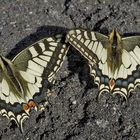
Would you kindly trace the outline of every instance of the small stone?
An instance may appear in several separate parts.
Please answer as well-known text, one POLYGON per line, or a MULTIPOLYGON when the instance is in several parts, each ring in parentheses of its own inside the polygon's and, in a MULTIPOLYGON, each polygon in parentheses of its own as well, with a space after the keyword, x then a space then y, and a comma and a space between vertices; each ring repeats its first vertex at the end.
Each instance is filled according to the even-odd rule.
POLYGON ((76 100, 75 100, 71 103, 75 105, 77 102, 76 100))

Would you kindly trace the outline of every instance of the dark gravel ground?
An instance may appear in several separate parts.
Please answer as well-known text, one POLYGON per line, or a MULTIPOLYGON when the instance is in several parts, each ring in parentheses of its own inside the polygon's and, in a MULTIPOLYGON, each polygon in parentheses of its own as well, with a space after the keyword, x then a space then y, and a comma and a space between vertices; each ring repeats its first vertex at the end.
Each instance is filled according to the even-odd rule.
MULTIPOLYGON (((49 104, 44 112, 37 112, 33 110, 31 112, 30 118, 24 122, 24 133, 22 134, 16 126, 4 117, 0 117, 0 139, 5 140, 33 140, 31 139, 40 140, 38 139, 45 140, 140 140, 140 90, 137 88, 136 92, 130 97, 128 104, 121 96, 113 96, 105 93, 101 98, 99 104, 96 100, 98 90, 96 85, 94 85, 92 77, 89 74, 89 69, 86 61, 75 49, 71 48, 68 53, 67 57, 61 69, 56 76, 56 82, 53 88, 52 97, 51 95, 48 99, 49 104)), ((66 33, 67 29, 78 27, 82 27, 97 31, 106 34, 111 31, 113 27, 117 27, 120 32, 124 35, 139 33, 140 29, 140 0, 116 0, 118 1, 110 0, 53 0, 0 0, 0 54, 11 58, 18 53, 17 52, 45 36, 53 35, 59 33, 66 33)))

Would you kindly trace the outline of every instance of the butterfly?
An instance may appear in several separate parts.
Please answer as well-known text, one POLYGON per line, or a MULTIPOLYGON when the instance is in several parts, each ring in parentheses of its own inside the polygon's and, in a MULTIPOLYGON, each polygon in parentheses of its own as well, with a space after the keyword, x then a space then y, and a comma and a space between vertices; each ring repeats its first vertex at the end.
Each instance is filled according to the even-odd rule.
MULTIPOLYGON (((68 46, 65 46, 67 45, 61 43, 61 38, 59 37, 49 37, 42 39, 26 48, 19 53, 11 60, 8 59, 2 56, 0 56, 0 114, 4 116, 5 116, 11 120, 14 120, 23 132, 23 128, 22 124, 25 119, 29 117, 29 112, 32 107, 38 108, 40 104, 44 101, 44 97, 42 94, 43 85, 46 78, 49 82, 53 83, 55 75, 60 68, 62 64, 68 50, 68 46)), ((45 92, 49 92, 49 88, 48 90, 45 92)))
POLYGON ((107 92, 111 93, 112 95, 116 94, 120 94, 121 95, 127 100, 127 99, 132 91, 133 92, 135 88, 139 85, 140 85, 140 36, 136 36, 124 37, 123 39, 115 27, 108 36, 106 36, 100 33, 88 30, 82 29, 78 29, 70 30, 67 35, 66 40, 70 44, 76 49, 88 60, 88 64, 90 68, 90 74, 94 77, 94 81, 98 86, 99 91, 98 96, 99 98, 102 93, 107 92))

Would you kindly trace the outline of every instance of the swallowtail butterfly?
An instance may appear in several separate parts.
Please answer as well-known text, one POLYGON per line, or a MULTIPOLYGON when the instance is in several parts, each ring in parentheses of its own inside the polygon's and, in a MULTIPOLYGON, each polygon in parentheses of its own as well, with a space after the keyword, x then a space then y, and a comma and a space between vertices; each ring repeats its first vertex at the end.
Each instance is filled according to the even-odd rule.
POLYGON ((54 77, 56 73, 59 69, 63 62, 65 56, 68 50, 68 46, 65 45, 60 43, 61 39, 59 38, 52 37, 48 37, 41 40, 37 42, 23 50, 18 54, 10 61, 10 60, 2 56, 0 56, 0 114, 7 117, 8 118, 15 121, 19 127, 23 130, 22 125, 23 120, 29 117, 29 111, 31 107, 36 107, 37 108, 40 103, 44 100, 41 96, 41 92, 43 84, 44 78, 46 79, 47 78, 49 82, 52 82, 54 77))
POLYGON ((104 35, 99 33, 87 30, 81 29, 73 29, 75 30, 70 30, 68 34, 67 35, 66 40, 85 57, 88 61, 88 62, 90 69, 90 73, 94 78, 95 83, 98 85, 99 91, 99 96, 105 91, 109 92, 112 94, 120 94, 127 99, 131 92, 139 85, 140 85, 140 36, 134 36, 126 37, 122 38, 117 30, 118 29, 113 29, 113 31, 107 36, 104 35))

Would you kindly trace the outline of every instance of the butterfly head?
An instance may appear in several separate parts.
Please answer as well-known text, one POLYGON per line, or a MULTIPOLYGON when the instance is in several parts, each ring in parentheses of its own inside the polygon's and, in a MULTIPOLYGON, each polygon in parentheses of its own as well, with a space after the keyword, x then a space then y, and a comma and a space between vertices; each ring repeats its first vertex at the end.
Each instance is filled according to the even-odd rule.
POLYGON ((0 55, 0 77, 2 74, 2 64, 3 66, 2 60, 0 55))
POLYGON ((117 49, 121 48, 121 37, 117 29, 118 28, 113 28, 112 32, 109 34, 109 41, 113 49, 117 49))
POLYGON ((1 67, 2 64, 2 60, 0 55, 0 69, 2 66, 1 67))
POLYGON ((4 61, 2 56, 0 56, 0 69, 3 70, 4 70, 5 66, 4 65, 4 61))

